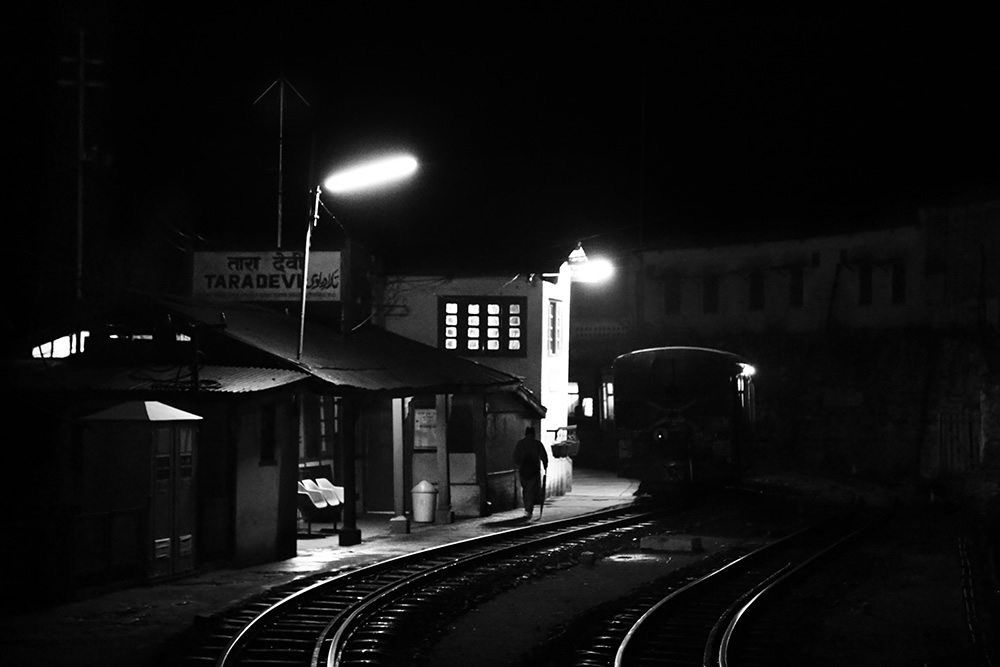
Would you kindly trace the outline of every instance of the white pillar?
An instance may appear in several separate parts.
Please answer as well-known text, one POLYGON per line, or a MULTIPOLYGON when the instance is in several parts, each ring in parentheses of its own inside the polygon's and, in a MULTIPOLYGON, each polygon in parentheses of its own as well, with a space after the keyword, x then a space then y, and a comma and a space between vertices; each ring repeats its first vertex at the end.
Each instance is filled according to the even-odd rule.
POLYGON ((392 405, 393 472, 394 504, 395 517, 390 520, 390 533, 409 533, 409 518, 405 514, 404 463, 404 454, 403 431, 404 421, 403 398, 392 398, 392 405))

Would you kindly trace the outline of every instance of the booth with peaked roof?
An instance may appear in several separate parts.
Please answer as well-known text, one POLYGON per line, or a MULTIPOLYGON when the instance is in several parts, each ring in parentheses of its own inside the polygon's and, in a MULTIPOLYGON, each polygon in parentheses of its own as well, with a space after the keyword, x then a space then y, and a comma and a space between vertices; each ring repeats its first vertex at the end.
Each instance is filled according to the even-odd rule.
POLYGON ((78 530, 80 539, 93 545, 77 552, 77 568, 84 571, 91 567, 98 568, 109 544, 119 567, 133 568, 149 579, 179 574, 193 570, 195 565, 196 485, 196 454, 197 424, 202 417, 159 402, 136 400, 122 403, 83 418, 79 503, 84 522, 78 530))

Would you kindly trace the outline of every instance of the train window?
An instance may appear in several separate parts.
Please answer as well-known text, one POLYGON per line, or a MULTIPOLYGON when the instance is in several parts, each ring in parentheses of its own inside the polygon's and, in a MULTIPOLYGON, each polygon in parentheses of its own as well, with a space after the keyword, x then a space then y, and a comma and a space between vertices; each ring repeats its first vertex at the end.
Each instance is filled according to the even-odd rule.
POLYGON ((612 381, 606 381, 602 383, 602 411, 601 418, 607 420, 614 420, 614 385, 612 381))
POLYGON ((526 350, 522 343, 524 332, 524 309, 526 305, 526 297, 495 297, 453 296, 439 298, 439 318, 438 322, 439 348, 468 356, 525 356, 526 350))
POLYGON ((681 279, 675 276, 669 276, 664 281, 664 310, 666 314, 679 314, 681 311, 681 279))

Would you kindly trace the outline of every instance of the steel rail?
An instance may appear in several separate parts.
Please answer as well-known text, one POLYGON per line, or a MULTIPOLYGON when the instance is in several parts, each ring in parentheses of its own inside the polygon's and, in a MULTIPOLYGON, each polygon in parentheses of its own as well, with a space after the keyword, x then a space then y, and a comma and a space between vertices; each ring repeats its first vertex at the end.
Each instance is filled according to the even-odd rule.
MULTIPOLYGON (((624 667, 638 648, 637 636, 651 637, 652 619, 660 620, 667 606, 681 604, 681 599, 696 601, 702 608, 698 614, 682 613, 667 626, 677 630, 677 623, 693 624, 702 639, 698 653, 703 664, 712 665, 711 649, 722 628, 748 597, 757 595, 760 591, 787 574, 803 556, 796 556, 795 551, 809 550, 808 558, 815 558, 818 545, 809 546, 812 540, 824 541, 821 551, 832 547, 826 537, 838 533, 835 541, 838 545, 861 530, 855 530, 845 537, 839 527, 841 520, 810 526, 741 556, 708 574, 692 581, 653 604, 631 625, 618 645, 614 660, 615 667, 624 667), (788 557, 793 562, 781 562, 788 557), (726 586, 736 590, 727 591, 726 586)), ((671 650, 689 653, 695 651, 689 640, 685 645, 673 645, 671 650)), ((693 639, 689 633, 684 639, 693 639)))
MULTIPOLYGON (((240 663, 241 655, 254 640, 269 628, 273 627, 286 614, 321 597, 326 591, 335 591, 338 585, 355 584, 387 574, 398 580, 413 577, 415 573, 399 573, 409 568, 418 568, 416 573, 441 566, 426 566, 427 561, 445 558, 450 559, 452 554, 469 551, 488 553, 497 546, 512 540, 522 541, 540 533, 547 539, 557 540, 569 527, 583 523, 595 526, 594 531, 599 530, 602 524, 619 515, 626 515, 636 522, 651 512, 663 512, 662 508, 650 509, 631 504, 625 504, 617 507, 568 518, 456 541, 389 558, 355 570, 344 572, 316 582, 283 597, 256 614, 229 639, 214 663, 218 667, 231 667, 240 663)), ((347 609, 337 612, 324 630, 322 641, 329 635, 329 627, 333 627, 337 618, 345 619, 348 611, 360 602, 347 603, 347 609)), ((367 593, 361 601, 387 587, 393 587, 393 582, 367 593)), ((317 642, 313 654, 313 662, 317 660, 320 642, 317 642)))
MULTIPOLYGON (((326 667, 343 667, 345 651, 352 635, 369 619, 375 615, 393 599, 397 599, 426 581, 445 577, 454 570, 469 569, 481 564, 511 556, 523 551, 558 542, 570 542, 578 538, 588 536, 599 531, 613 530, 631 524, 639 523, 665 511, 659 509, 613 519, 589 522, 581 526, 570 526, 563 530, 546 534, 532 540, 515 542, 489 551, 472 553, 437 567, 417 572, 396 581, 375 593, 351 609, 346 618, 332 620, 317 643, 317 655, 329 632, 336 628, 327 651, 326 667)), ((314 660, 314 667, 319 667, 319 662, 314 660)))
MULTIPOLYGON (((740 621, 745 619, 751 610, 759 606, 764 597, 775 592, 779 588, 789 583, 792 578, 822 557, 839 548, 846 542, 853 539, 863 532, 869 529, 870 525, 866 524, 861 526, 795 565, 791 565, 787 568, 776 573, 753 592, 752 597, 730 616, 727 626, 721 637, 717 651, 713 651, 712 646, 706 646, 706 665, 713 661, 719 667, 729 667, 729 651, 733 636, 739 626, 740 621), (714 659, 710 660, 709 652, 714 652, 714 659)), ((725 622, 723 618, 719 622, 725 622)))

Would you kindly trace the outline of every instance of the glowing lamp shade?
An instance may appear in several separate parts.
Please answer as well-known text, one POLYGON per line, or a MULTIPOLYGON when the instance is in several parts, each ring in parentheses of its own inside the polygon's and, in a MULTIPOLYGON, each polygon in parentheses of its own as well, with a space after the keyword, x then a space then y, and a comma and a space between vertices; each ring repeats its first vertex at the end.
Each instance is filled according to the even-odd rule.
POLYGON ((411 175, 417 170, 418 164, 417 160, 409 155, 400 155, 368 162, 360 166, 339 171, 330 176, 324 183, 324 188, 333 194, 339 194, 355 192, 405 178, 411 175))
POLYGON ((575 282, 585 282, 592 283, 605 281, 614 275, 614 266, 609 260, 602 258, 589 258, 583 250, 582 243, 578 242, 576 248, 568 255, 567 260, 571 273, 571 279, 575 282))
POLYGON ((579 282, 585 282, 592 283, 601 282, 610 278, 614 273, 614 267, 612 263, 606 259, 600 258, 591 258, 586 261, 576 266, 572 267, 572 280, 579 282))

